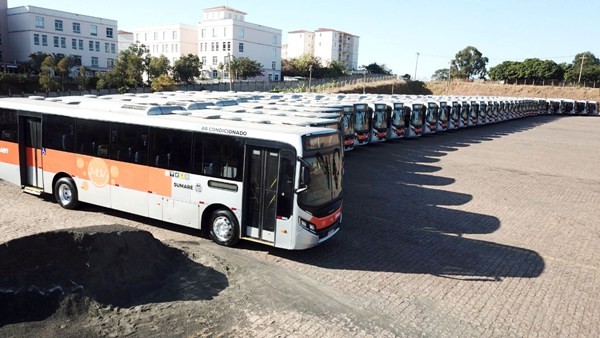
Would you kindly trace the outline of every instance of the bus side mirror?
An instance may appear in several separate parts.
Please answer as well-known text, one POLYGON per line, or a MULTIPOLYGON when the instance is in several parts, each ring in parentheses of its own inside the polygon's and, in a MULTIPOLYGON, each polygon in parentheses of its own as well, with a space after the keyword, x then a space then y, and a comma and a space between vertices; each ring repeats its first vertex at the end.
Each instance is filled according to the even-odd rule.
POLYGON ((308 188, 308 184, 310 184, 310 171, 308 163, 307 163, 303 160, 301 160, 300 177, 299 187, 300 188, 296 189, 296 193, 300 193, 307 190, 308 188))

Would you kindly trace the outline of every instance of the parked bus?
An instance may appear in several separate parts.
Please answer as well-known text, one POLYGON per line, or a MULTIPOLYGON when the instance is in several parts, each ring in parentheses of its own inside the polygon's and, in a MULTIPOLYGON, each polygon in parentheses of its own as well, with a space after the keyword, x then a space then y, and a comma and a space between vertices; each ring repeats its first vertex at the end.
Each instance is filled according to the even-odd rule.
POLYGON ((418 137, 422 135, 424 127, 425 116, 427 112, 427 105, 423 102, 409 102, 405 104, 405 108, 407 112, 405 116, 405 123, 407 124, 406 137, 412 138, 413 137, 418 137))
POLYGON ((165 113, 160 107, 125 104, 122 110, 103 110, 101 105, 95 108, 88 108, 77 105, 22 98, 0 99, 0 178, 21 186, 28 192, 52 194, 61 207, 72 209, 84 202, 206 231, 214 241, 222 245, 233 246, 241 238, 285 249, 305 249, 325 241, 338 232, 341 223, 343 150, 338 131, 331 129, 248 123, 165 113))
POLYGON ((372 112, 370 117, 371 121, 370 125, 371 127, 370 138, 369 143, 383 142, 387 140, 388 131, 389 123, 389 118, 388 105, 384 103, 373 103, 369 105, 372 112))
POLYGON ((461 112, 459 126, 460 128, 464 128, 468 126, 469 126, 470 113, 471 107, 470 103, 467 101, 462 101, 461 106, 461 112))
POLYGON ((478 125, 479 115, 479 104, 475 101, 471 101, 470 105, 470 109, 468 125, 471 126, 478 125))
POLYGON ((436 130, 439 131, 444 131, 449 128, 448 127, 448 123, 450 115, 450 107, 446 101, 438 101, 439 103, 438 120, 436 130))
POLYGON ((355 120, 354 129, 355 133, 354 146, 364 145, 368 144, 371 138, 371 124, 372 120, 371 118, 372 110, 367 103, 358 103, 354 105, 354 112, 355 120))
POLYGON ((439 105, 435 102, 429 101, 426 106, 427 108, 425 116, 424 127, 423 133, 426 134, 431 133, 435 133, 437 130, 437 126, 439 110, 439 105))
POLYGON ((406 133, 406 128, 410 124, 406 123, 409 113, 405 108, 403 102, 393 101, 395 102, 388 103, 388 127, 387 138, 390 139, 403 138, 406 133))

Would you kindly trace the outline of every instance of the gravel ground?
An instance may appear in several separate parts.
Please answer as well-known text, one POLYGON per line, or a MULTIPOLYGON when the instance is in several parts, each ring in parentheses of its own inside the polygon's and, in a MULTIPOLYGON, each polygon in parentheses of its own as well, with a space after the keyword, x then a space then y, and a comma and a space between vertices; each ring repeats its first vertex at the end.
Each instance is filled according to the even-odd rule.
POLYGON ((344 337, 349 336, 534 336, 555 337, 600 335, 600 225, 598 208, 600 204, 600 118, 543 116, 371 146, 351 152, 346 157, 344 228, 327 244, 305 251, 291 252, 243 242, 236 248, 220 247, 191 230, 89 205, 74 211, 63 210, 50 199, 23 194, 18 187, 0 182, 0 336, 278 336, 344 337))

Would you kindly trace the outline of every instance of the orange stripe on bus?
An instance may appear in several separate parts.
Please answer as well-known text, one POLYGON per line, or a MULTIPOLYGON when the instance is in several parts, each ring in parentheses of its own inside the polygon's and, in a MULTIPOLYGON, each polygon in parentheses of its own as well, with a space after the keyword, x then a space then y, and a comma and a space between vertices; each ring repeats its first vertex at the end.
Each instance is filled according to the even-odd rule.
POLYGON ((5 141, 0 141, 0 162, 15 165, 19 165, 18 143, 7 142, 5 141))
POLYGON ((310 223, 314 224, 318 230, 325 228, 331 225, 337 221, 341 215, 342 207, 338 209, 330 215, 326 216, 322 218, 313 217, 310 219, 310 223))

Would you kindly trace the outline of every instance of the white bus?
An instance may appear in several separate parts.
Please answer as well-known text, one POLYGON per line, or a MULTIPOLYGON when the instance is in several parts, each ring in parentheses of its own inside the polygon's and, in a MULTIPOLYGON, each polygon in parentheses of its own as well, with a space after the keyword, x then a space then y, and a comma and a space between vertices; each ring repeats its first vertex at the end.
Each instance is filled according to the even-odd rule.
POLYGON ((156 106, 145 106, 124 102, 123 109, 102 110, 102 101, 94 108, 60 102, 22 98, 0 99, 0 178, 21 186, 28 192, 52 194, 62 207, 71 209, 84 202, 202 230, 220 245, 232 246, 242 238, 285 249, 303 249, 312 247, 332 237, 339 229, 341 223, 343 146, 338 131, 331 129, 262 124, 214 119, 202 119, 187 115, 173 114, 156 106))

